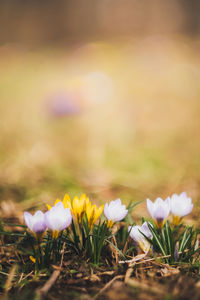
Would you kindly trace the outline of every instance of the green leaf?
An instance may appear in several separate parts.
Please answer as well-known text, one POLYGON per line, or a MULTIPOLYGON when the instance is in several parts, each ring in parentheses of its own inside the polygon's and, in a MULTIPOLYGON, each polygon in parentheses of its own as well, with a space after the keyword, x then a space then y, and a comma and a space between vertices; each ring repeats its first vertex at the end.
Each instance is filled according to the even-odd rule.
POLYGON ((167 221, 165 225, 166 234, 167 238, 167 243, 169 251, 168 255, 169 254, 170 254, 172 259, 174 259, 174 243, 171 230, 170 225, 169 227, 169 222, 167 221))
POLYGON ((148 226, 149 228, 152 233, 153 237, 156 242, 157 245, 161 251, 163 255, 164 256, 168 255, 167 254, 162 244, 162 242, 159 236, 159 235, 152 226, 152 225, 148 223, 148 226))
POLYGON ((186 241, 187 239, 187 235, 190 227, 187 227, 185 231, 184 232, 181 242, 179 248, 179 252, 182 252, 186 241))

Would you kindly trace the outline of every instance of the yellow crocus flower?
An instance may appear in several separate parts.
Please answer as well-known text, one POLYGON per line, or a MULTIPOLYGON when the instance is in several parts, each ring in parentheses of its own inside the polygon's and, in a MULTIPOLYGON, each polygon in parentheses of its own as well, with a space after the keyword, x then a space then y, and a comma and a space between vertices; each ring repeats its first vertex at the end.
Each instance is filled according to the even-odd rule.
MULTIPOLYGON (((64 208, 69 208, 73 214, 74 214, 75 218, 79 224, 81 223, 85 214, 86 210, 87 207, 90 202, 88 197, 84 194, 83 193, 79 199, 77 196, 74 197, 72 201, 71 200, 68 194, 65 194, 63 201, 59 200, 61 199, 56 199, 55 203, 54 204, 55 206, 58 202, 62 202, 63 203, 64 208)), ((52 209, 51 208, 51 207, 48 203, 47 206, 48 210, 52 209)))
POLYGON ((87 216, 89 229, 91 229, 96 222, 98 218, 99 218, 103 211, 104 205, 103 205, 98 208, 97 207, 96 205, 92 205, 91 202, 89 202, 86 208, 86 214, 87 216))
MULTIPOLYGON (((72 209, 71 202, 71 200, 68 194, 65 194, 64 199, 63 197, 63 201, 59 200, 61 199, 56 199, 54 204, 55 206, 58 202, 62 202, 64 207, 65 208, 67 208, 72 209)), ((49 211, 51 208, 52 207, 48 204, 46 204, 46 205, 49 211)))
POLYGON ((64 208, 67 208, 72 209, 71 200, 68 194, 65 194, 64 199, 63 197, 63 202, 64 208))
POLYGON ((83 218, 86 211, 86 207, 88 206, 89 202, 89 198, 84 194, 83 193, 79 199, 76 195, 74 198, 72 204, 72 210, 76 219, 79 222, 77 223, 81 223, 83 218))

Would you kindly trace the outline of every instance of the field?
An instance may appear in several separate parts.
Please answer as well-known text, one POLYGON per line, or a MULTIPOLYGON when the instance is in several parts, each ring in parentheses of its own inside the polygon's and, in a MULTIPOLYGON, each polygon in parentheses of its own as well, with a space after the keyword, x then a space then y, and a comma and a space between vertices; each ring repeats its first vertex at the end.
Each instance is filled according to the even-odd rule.
MULTIPOLYGON (((171 37, 151 36, 147 38, 107 40, 59 48, 47 47, 30 50, 22 47, 6 45, 0 48, 0 202, 0 218, 4 223, 24 224, 23 211, 46 210, 46 203, 53 204, 57 198, 62 198, 66 192, 72 197, 86 193, 94 203, 101 204, 119 198, 125 203, 143 201, 133 209, 132 216, 134 222, 141 222, 141 217, 149 217, 145 201, 147 197, 153 200, 159 197, 165 198, 175 193, 186 191, 193 200, 194 208, 191 214, 185 218, 186 224, 200 228, 199 214, 200 186, 200 135, 200 68, 199 41, 179 36, 171 37), (63 98, 67 106, 63 114, 63 98)), ((115 262, 109 266, 102 263, 98 268, 76 257, 70 257, 64 263, 57 280, 46 295, 47 299, 63 299, 68 296, 74 299, 115 299, 128 299, 133 296, 137 299, 199 299, 200 295, 199 274, 197 269, 187 265, 177 268, 161 262, 147 263, 133 268, 133 277, 132 286, 124 283, 124 276, 127 272, 127 265, 120 266, 115 262)), ((39 299, 41 295, 34 292, 44 285, 56 267, 44 272, 24 274, 18 271, 18 254, 4 248, 4 240, 2 235, 2 250, 0 250, 0 299, 39 299), (6 259, 7 250, 9 254, 6 259)), ((19 228, 7 226, 8 230, 18 232, 19 228)))

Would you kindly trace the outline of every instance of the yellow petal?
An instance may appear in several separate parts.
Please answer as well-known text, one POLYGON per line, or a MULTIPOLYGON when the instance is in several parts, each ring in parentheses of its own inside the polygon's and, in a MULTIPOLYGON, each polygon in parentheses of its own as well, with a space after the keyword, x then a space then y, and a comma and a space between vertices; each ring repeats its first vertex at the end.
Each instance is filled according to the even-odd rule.
POLYGON ((161 220, 161 221, 154 220, 154 222, 156 226, 158 229, 162 229, 166 222, 166 218, 165 220, 161 220))
POLYGON ((72 208, 71 204, 71 200, 68 194, 65 194, 64 199, 63 197, 63 202, 64 208, 68 208, 71 209, 72 208))
POLYGON ((98 210, 98 219, 100 217, 103 211, 104 207, 104 205, 101 205, 98 210))
MULTIPOLYGON (((58 202, 62 202, 61 201, 60 199, 56 199, 54 204, 55 206, 58 202)), ((48 204, 46 204, 46 205, 49 211, 51 208, 52 207, 48 204)))
POLYGON ((76 195, 73 199, 72 205, 73 209, 73 212, 76 219, 78 222, 79 208, 79 200, 77 196, 76 195))
POLYGON ((85 198, 84 207, 85 212, 86 210, 88 205, 91 205, 91 202, 90 202, 88 197, 85 198))
POLYGON ((55 205, 60 202, 62 201, 60 199, 56 199, 54 205, 55 205))
POLYGON ((63 201, 66 201, 71 203, 71 200, 68 194, 66 193, 63 199, 63 201))
POLYGON ((91 229, 95 222, 95 215, 96 209, 94 204, 93 207, 92 205, 89 211, 89 219, 88 217, 89 228, 91 229))
POLYGON ((80 201, 81 213, 84 213, 86 210, 87 206, 89 202, 89 198, 84 194, 82 194, 79 201, 80 201))
POLYGON ((148 253, 150 248, 150 243, 149 242, 144 240, 144 241, 139 242, 139 245, 141 249, 144 253, 148 253))
POLYGON ((180 224, 181 220, 182 219, 178 216, 173 216, 173 224, 176 226, 180 224))
POLYGON ((57 230, 53 230, 52 233, 52 237, 53 239, 57 239, 59 235, 60 232, 57 230))
POLYGON ((46 205, 49 211, 51 208, 52 207, 48 204, 46 204, 46 205))
POLYGON ((84 202, 87 197, 86 198, 86 194, 83 193, 80 198, 80 202, 84 202))
POLYGON ((101 205, 98 209, 96 205, 95 210, 95 215, 94 220, 95 218, 94 224, 101 215, 103 211, 104 205, 102 205, 102 207, 101 205))
POLYGON ((79 200, 77 196, 76 195, 73 199, 73 205, 72 203, 73 207, 73 209, 76 213, 79 209, 79 200))
POLYGON ((113 226, 114 222, 113 220, 107 220, 107 227, 110 228, 113 226))
POLYGON ((91 205, 91 203, 90 201, 87 205, 86 212, 89 226, 90 230, 96 222, 98 218, 99 218, 102 213, 104 205, 103 207, 103 205, 100 207, 98 209, 96 205, 91 205))
MULTIPOLYGON (((82 222, 84 216, 88 206, 90 202, 89 203, 89 198, 84 194, 83 193, 79 199, 76 195, 73 199, 72 204, 72 210, 77 221, 80 223, 82 222)), ((88 208, 88 212, 89 214, 89 210, 88 208)))
POLYGON ((92 211, 92 207, 91 202, 87 204, 86 210, 87 218, 89 219, 91 217, 92 211))
POLYGON ((29 256, 30 260, 34 263, 36 263, 36 260, 33 256, 29 256))

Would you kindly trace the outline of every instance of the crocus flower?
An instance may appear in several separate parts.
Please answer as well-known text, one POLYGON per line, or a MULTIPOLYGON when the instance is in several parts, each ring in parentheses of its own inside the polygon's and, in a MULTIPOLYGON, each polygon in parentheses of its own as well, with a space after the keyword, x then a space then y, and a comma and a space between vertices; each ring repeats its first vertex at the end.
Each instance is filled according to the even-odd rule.
POLYGON ((170 199, 169 197, 165 200, 160 199, 162 198, 157 198, 154 203, 149 199, 147 199, 147 208, 151 216, 154 220, 156 226, 160 229, 163 227, 170 212, 170 199))
POLYGON ((46 107, 49 114, 54 117, 57 118, 72 116, 76 115, 80 113, 80 107, 78 103, 78 98, 76 94, 68 93, 58 93, 51 96, 46 103, 46 107))
MULTIPOLYGON (((77 196, 74 197, 72 201, 71 200, 68 194, 67 193, 64 197, 63 201, 62 201, 59 199, 56 200, 54 204, 55 205, 60 202, 63 203, 64 208, 68 208, 72 210, 70 211, 74 214, 75 218, 79 224, 81 223, 86 211, 86 208, 89 202, 89 198, 84 194, 83 193, 79 199, 77 196)), ((52 207, 48 204, 47 203, 47 208, 49 209, 52 207)))
POLYGON ((70 225, 72 220, 72 216, 69 208, 64 208, 64 206, 62 202, 58 202, 58 203, 45 213, 45 221, 47 226, 52 232, 52 236, 55 240, 58 237, 60 232, 65 229, 70 225))
POLYGON ((122 205, 121 200, 119 199, 115 199, 117 200, 111 201, 108 205, 108 203, 105 204, 104 209, 104 214, 107 219, 107 227, 110 228, 114 223, 115 222, 120 221, 124 219, 128 212, 125 205, 122 205))
POLYGON ((186 192, 184 192, 179 195, 175 194, 172 195, 170 201, 171 208, 171 212, 173 216, 173 221, 174 225, 178 225, 183 217, 187 215, 192 211, 193 207, 192 200, 191 198, 187 196, 186 192))
MULTIPOLYGON (((68 208, 70 209, 72 208, 71 204, 71 200, 68 194, 65 194, 64 199, 63 197, 63 201, 59 200, 61 199, 56 199, 54 204, 55 206, 58 202, 62 202, 64 207, 64 208, 68 208)), ((47 205, 46 203, 48 210, 52 208, 51 207, 48 203, 47 205)))
POLYGON ((90 230, 96 222, 98 218, 99 218, 103 211, 104 205, 101 205, 98 209, 96 205, 92 205, 91 202, 89 202, 86 208, 86 213, 88 221, 88 226, 90 230))
POLYGON ((152 234, 150 230, 149 229, 147 222, 145 222, 141 225, 143 226, 135 225, 137 226, 130 226, 128 227, 128 231, 130 235, 130 236, 140 247, 143 252, 147 254, 150 248, 150 244, 149 242, 144 236, 144 234, 147 238, 152 239, 152 234))
POLYGON ((45 215, 42 211, 38 210, 34 215, 32 215, 28 212, 24 212, 24 219, 25 223, 30 230, 34 235, 34 236, 38 238, 42 233, 46 230, 45 215))
POLYGON ((76 195, 74 198, 72 204, 73 213, 75 217, 79 224, 81 223, 85 214, 87 206, 89 203, 89 198, 84 194, 83 193, 79 199, 76 195))

